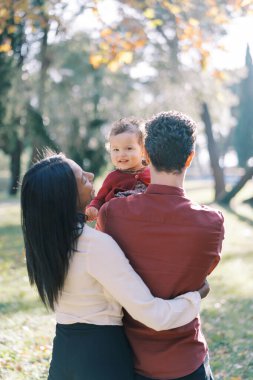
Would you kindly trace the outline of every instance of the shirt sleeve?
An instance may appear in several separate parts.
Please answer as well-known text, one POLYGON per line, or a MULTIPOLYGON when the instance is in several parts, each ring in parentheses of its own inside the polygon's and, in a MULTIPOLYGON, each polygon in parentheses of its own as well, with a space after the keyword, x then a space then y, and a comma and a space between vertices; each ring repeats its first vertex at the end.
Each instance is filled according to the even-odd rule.
POLYGON ((95 228, 100 231, 105 232, 106 232, 106 227, 107 211, 108 203, 105 203, 100 209, 98 215, 95 228))
POLYGON ((148 186, 150 183, 151 178, 150 175, 150 168, 148 167, 147 166, 141 175, 141 179, 146 186, 148 186))
POLYGON ((219 240, 218 244, 217 253, 214 259, 212 264, 209 269, 208 274, 209 276, 218 264, 221 258, 222 245, 224 238, 225 233, 224 224, 224 219, 223 215, 219 210, 218 212, 219 220, 217 221, 217 225, 219 222, 220 228, 220 233, 219 240))
POLYGON ((112 177, 113 177, 112 173, 109 173, 107 177, 105 179, 100 189, 97 194, 87 207, 87 208, 92 207, 94 207, 98 209, 99 210, 101 206, 105 203, 105 199, 107 195, 112 189, 112 177))
POLYGON ((135 272, 122 251, 115 241, 108 235, 101 233, 101 239, 98 244, 93 242, 92 248, 88 249, 87 265, 89 274, 97 280, 112 296, 116 300, 123 306, 134 319, 157 331, 170 329, 182 326, 192 321, 199 314, 201 298, 199 292, 189 292, 179 296, 171 300, 164 300, 153 296, 139 275, 135 272))

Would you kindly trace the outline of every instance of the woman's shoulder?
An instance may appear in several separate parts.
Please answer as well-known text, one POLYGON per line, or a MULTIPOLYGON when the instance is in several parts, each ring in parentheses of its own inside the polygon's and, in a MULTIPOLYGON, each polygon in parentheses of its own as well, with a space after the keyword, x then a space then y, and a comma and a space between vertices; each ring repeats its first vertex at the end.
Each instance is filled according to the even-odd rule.
POLYGON ((77 248, 78 253, 84 253, 90 255, 93 257, 98 257, 102 254, 108 257, 115 254, 121 254, 121 249, 112 237, 105 233, 97 230, 87 225, 85 225, 84 229, 78 241, 77 248))
POLYGON ((93 228, 86 224, 80 237, 81 242, 82 241, 91 242, 95 245, 100 244, 110 244, 114 243, 114 241, 112 237, 105 233, 101 231, 99 231, 94 228, 93 228))

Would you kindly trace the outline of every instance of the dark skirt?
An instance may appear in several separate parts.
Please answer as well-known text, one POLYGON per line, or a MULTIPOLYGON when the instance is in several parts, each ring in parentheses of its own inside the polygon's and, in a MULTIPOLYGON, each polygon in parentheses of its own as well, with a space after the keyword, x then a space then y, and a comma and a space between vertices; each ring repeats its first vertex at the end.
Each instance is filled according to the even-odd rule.
POLYGON ((50 366, 48 380, 134 380, 134 372, 132 354, 131 349, 126 338, 122 326, 101 326, 82 323, 76 323, 67 325, 59 324, 56 325, 56 335, 54 339, 53 347, 52 360, 50 366))

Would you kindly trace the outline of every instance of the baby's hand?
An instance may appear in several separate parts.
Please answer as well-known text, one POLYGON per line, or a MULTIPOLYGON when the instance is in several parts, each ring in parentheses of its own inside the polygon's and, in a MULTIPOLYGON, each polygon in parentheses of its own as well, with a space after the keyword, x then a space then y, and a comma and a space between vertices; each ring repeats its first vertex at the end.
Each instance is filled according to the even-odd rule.
POLYGON ((86 209, 85 213, 88 218, 88 221, 91 222, 97 219, 98 211, 95 207, 90 207, 86 209))
POLYGON ((207 280, 205 280, 204 284, 202 286, 198 291, 201 297, 201 299, 205 298, 208 294, 210 292, 210 288, 209 284, 207 280))

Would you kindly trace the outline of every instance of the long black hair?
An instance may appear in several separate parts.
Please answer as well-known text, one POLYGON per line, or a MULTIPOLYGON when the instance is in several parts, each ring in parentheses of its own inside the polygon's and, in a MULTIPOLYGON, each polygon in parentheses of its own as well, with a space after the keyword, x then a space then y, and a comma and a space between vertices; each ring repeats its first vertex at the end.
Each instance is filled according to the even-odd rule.
POLYGON ((82 231, 84 224, 84 216, 77 213, 77 203, 78 191, 75 176, 64 155, 48 153, 46 157, 35 164, 25 174, 22 182, 21 191, 21 221, 25 247, 27 268, 30 283, 36 285, 40 297, 45 306, 54 310, 54 305, 57 301, 63 286, 66 275, 68 271, 70 259, 73 251, 76 247, 76 242, 78 237, 82 231))

